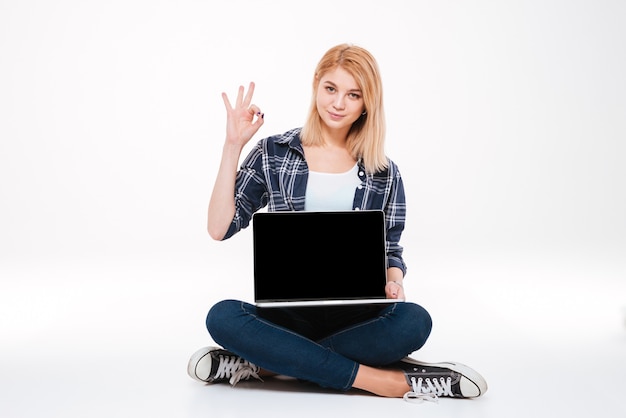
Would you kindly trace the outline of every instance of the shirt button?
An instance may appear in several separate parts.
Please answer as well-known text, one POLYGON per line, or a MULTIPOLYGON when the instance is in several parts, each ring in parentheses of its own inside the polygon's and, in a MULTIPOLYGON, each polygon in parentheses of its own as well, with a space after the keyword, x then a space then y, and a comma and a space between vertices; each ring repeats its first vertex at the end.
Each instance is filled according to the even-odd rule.
POLYGON ((364 176, 364 172, 362 171, 359 172, 359 177, 360 177, 364 176))

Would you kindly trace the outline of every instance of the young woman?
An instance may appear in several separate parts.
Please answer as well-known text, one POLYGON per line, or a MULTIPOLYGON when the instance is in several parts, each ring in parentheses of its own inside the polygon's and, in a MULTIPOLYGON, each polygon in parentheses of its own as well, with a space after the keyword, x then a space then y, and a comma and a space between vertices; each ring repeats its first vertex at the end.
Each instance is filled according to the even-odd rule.
MULTIPOLYGON (((368 51, 358 46, 342 44, 328 50, 315 69, 310 110, 304 126, 260 140, 238 169, 238 162, 243 148, 263 124, 265 115, 252 101, 255 84, 250 83, 247 93, 241 85, 233 107, 226 94, 222 94, 227 113, 227 130, 220 165, 208 209, 208 233, 216 240, 225 240, 249 225, 253 212, 267 206, 268 211, 335 210, 384 210, 387 231, 387 252, 388 280, 385 290, 388 297, 404 299, 403 279, 406 271, 399 242, 404 226, 406 213, 404 187, 398 168, 384 153, 385 123, 382 85, 377 62, 368 51)), ((207 328, 214 341, 224 348, 208 347, 198 350, 189 360, 188 373, 195 380, 214 383, 228 381, 234 385, 240 380, 275 374, 284 375, 342 391, 356 388, 386 397, 404 397, 408 399, 435 399, 440 396, 469 398, 482 395, 488 389, 484 379, 469 367, 456 363, 427 364, 406 357, 423 346, 431 332, 431 317, 424 308, 412 302, 400 302, 382 307, 260 308, 242 301, 224 300, 210 308, 206 321, 207 328)), ((308 255, 285 251, 276 257, 298 257, 306 264, 308 255)))

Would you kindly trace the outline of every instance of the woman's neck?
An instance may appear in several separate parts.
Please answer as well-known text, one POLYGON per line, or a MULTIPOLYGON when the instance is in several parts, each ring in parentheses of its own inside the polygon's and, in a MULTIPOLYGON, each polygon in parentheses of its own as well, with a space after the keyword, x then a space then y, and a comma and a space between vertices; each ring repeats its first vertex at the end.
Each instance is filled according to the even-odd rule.
POLYGON ((348 171, 356 164, 356 160, 352 156, 345 146, 345 142, 341 144, 337 144, 332 142, 327 141, 321 146, 304 146, 305 156, 309 169, 313 171, 329 173, 342 173, 348 171))
POLYGON ((324 144, 340 148, 345 148, 347 143, 347 139, 349 131, 349 127, 340 129, 330 129, 326 126, 323 126, 321 132, 322 140, 324 144))

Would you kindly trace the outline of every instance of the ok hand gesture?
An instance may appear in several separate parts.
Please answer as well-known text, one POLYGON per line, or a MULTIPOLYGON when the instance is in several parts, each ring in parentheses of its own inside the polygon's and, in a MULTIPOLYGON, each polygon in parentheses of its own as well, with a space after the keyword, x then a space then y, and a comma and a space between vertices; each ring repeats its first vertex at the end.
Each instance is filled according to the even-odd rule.
POLYGON ((221 94, 227 111, 227 132, 226 141, 242 147, 246 144, 264 123, 264 114, 260 111, 259 107, 251 103, 252 98, 254 91, 255 85, 252 81, 244 98, 244 87, 240 85, 234 108, 231 104, 225 92, 221 94))

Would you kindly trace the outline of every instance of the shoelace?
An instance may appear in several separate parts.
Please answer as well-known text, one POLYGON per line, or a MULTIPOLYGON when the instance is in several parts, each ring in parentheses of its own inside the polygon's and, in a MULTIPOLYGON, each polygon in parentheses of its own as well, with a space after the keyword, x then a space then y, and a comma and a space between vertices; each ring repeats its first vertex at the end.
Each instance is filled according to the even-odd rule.
POLYGON ((442 377, 438 379, 434 379, 426 378, 426 379, 411 377, 412 391, 405 393, 403 399, 408 402, 421 403, 425 401, 438 402, 439 396, 453 396, 451 385, 451 379, 449 376, 446 380, 442 377), (426 382, 426 387, 422 384, 426 382))
POLYGON ((246 380, 252 377, 262 381, 262 380, 258 374, 259 368, 244 360, 236 356, 219 356, 220 362, 216 374, 216 378, 229 378, 229 382, 233 387, 241 380, 246 380))

